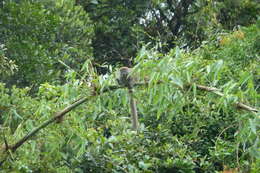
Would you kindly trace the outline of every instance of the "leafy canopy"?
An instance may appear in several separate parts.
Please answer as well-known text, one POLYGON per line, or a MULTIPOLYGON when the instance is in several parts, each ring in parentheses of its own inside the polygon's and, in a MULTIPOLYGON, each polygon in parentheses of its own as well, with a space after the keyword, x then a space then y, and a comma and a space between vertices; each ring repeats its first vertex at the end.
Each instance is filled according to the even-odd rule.
POLYGON ((72 68, 79 68, 79 64, 91 58, 92 54, 91 40, 93 36, 93 27, 92 23, 89 19, 88 15, 80 6, 74 6, 73 2, 60 0, 54 1, 36 1, 22 0, 18 2, 12 1, 6 1, 0 9, 0 17, 1 21, 0 26, 0 42, 5 44, 6 48, 6 57, 14 61, 18 67, 18 72, 4 80, 8 85, 15 84, 21 86, 38 85, 44 82, 50 82, 63 83, 63 74, 65 70, 64 66, 59 62, 63 62, 72 68))

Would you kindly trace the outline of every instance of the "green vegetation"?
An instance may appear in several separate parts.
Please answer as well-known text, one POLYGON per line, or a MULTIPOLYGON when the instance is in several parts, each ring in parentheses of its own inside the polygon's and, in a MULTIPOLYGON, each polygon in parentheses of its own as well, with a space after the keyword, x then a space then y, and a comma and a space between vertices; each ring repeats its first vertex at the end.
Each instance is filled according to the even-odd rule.
POLYGON ((62 80, 64 71, 64 67, 59 61, 63 62, 74 68, 79 68, 79 64, 89 59, 92 55, 91 41, 93 33, 93 27, 86 13, 78 6, 74 6, 73 2, 59 0, 57 1, 32 2, 24 0, 18 3, 10 1, 11 2, 5 2, 0 12, 1 21, 0 26, 1 30, 0 35, 0 40, 7 47, 6 56, 15 62, 19 68, 17 73, 11 78, 7 78, 6 81, 9 84, 15 84, 20 86, 35 85, 45 82, 51 82, 64 83, 62 80))
POLYGON ((114 172, 135 173, 207 173, 222 172, 225 167, 241 172, 256 173, 260 172, 260 71, 260 28, 257 10, 259 6, 256 1, 240 0, 233 4, 216 0, 206 1, 201 0, 191 1, 131 1, 107 0, 76 1, 62 0, 55 1, 5 0, 0 7, 0 131, 0 172, 44 172, 65 173, 69 172, 84 173, 114 172), (137 104, 140 126, 138 131, 131 130, 131 121, 127 89, 119 86, 116 80, 118 68, 124 64, 133 64, 133 74, 137 76, 138 82, 134 89, 134 94, 137 104), (170 17, 177 6, 182 7, 180 12, 184 18, 180 21, 172 20, 171 26, 166 23, 160 26, 156 17, 152 12, 170 17), (155 35, 147 34, 146 28, 158 26, 155 35), (175 22, 182 24, 175 34, 172 30, 175 22), (148 24, 140 23, 146 16, 148 24), (196 23, 197 31, 193 30, 196 23), (208 17, 203 12, 208 11, 208 17))

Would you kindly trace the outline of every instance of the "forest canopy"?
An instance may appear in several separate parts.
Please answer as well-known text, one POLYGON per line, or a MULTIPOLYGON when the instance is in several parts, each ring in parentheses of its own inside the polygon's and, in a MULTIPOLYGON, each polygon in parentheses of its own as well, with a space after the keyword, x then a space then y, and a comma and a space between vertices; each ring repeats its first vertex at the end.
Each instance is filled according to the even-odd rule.
POLYGON ((255 0, 159 0, 155 1, 115 0, 3 0, 0 4, 0 172, 50 172, 65 173, 69 172, 86 173, 92 172, 157 173, 211 173, 215 172, 250 173, 260 172, 260 29, 260 4, 255 0), (120 73, 123 66, 133 69, 127 75, 126 80, 133 76, 133 83, 129 86, 120 84, 120 73), (136 103, 139 124, 137 129, 132 128, 132 103, 136 103))

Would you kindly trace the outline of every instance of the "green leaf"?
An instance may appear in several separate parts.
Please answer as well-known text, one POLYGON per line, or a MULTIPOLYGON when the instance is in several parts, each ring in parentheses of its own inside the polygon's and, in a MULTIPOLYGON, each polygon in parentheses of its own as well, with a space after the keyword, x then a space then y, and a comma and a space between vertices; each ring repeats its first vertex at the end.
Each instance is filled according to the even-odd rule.
POLYGON ((15 116, 15 118, 18 118, 22 120, 24 118, 20 116, 14 108, 13 111, 13 112, 15 116))
POLYGON ((91 3, 94 4, 98 4, 100 3, 96 0, 91 0, 91 3))
POLYGON ((150 166, 151 168, 151 164, 149 163, 144 163, 143 161, 139 161, 141 162, 138 162, 139 167, 145 170, 147 170, 150 166))
POLYGON ((177 46, 175 49, 175 56, 176 58, 180 58, 181 57, 180 54, 181 56, 181 51, 179 47, 177 46))
POLYGON ((170 79, 172 83, 180 87, 181 88, 183 88, 183 83, 181 79, 175 76, 171 76, 170 79))
POLYGON ((254 134, 258 133, 256 131, 256 122, 251 119, 249 119, 250 128, 254 134))

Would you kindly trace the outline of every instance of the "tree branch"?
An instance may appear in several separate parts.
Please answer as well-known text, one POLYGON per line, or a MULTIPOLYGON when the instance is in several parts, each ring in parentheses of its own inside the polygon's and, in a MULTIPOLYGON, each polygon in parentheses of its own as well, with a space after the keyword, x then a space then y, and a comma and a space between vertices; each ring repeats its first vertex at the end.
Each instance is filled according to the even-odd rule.
MULTIPOLYGON (((210 92, 212 92, 219 96, 223 97, 224 95, 225 94, 221 93, 219 89, 213 87, 209 87, 201 85, 196 85, 196 86, 198 89, 210 92)), ((257 112, 255 113, 259 112, 259 110, 250 106, 244 104, 240 102, 236 102, 235 105, 239 108, 252 112, 257 112)))
POLYGON ((81 104, 88 100, 88 98, 83 98, 79 100, 63 109, 63 110, 57 113, 56 114, 55 116, 48 120, 43 123, 39 126, 34 129, 13 145, 8 147, 13 152, 17 150, 20 146, 33 136, 42 129, 46 127, 50 124, 61 118, 67 113, 81 104))

